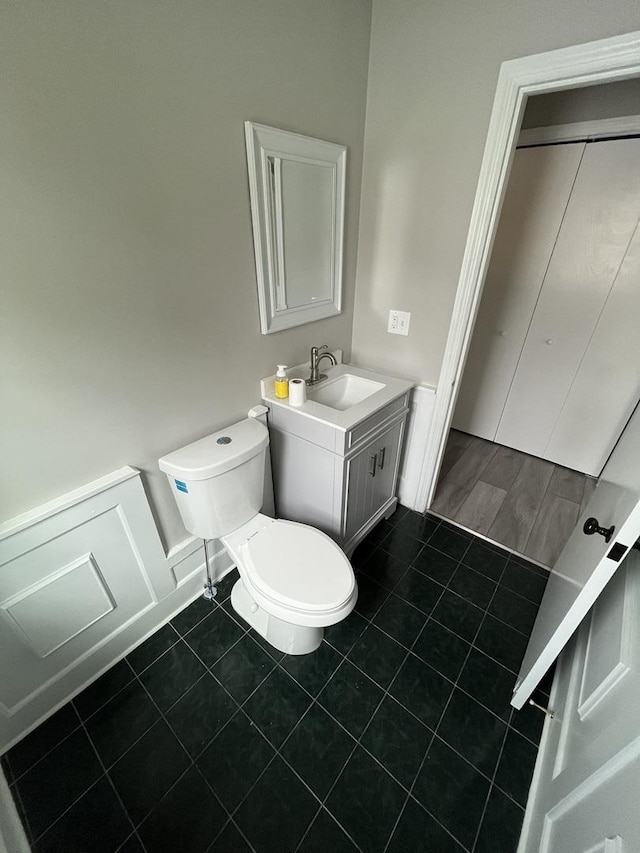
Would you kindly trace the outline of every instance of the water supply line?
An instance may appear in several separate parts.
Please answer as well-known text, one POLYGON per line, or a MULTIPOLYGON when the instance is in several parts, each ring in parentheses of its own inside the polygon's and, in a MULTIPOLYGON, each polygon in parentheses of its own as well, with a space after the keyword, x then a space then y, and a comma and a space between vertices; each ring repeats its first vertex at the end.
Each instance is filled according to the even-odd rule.
POLYGON ((206 575, 207 579, 204 585, 204 590, 203 597, 208 600, 213 604, 213 600, 217 594, 217 589, 213 584, 211 577, 208 550, 208 539, 203 539, 205 562, 206 575))

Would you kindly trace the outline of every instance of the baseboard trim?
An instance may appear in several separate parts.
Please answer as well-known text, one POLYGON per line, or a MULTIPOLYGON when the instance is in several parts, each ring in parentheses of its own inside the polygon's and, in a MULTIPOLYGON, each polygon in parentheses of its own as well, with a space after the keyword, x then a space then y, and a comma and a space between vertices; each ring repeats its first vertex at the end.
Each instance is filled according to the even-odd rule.
POLYGON ((29 844, 5 776, 0 767, 0 853, 30 853, 31 849, 29 844))

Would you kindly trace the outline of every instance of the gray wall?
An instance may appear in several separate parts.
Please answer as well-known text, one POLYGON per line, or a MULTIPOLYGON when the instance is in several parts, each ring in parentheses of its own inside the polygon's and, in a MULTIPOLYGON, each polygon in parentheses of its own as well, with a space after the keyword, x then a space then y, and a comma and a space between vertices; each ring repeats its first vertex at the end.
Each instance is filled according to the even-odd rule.
POLYGON ((559 124, 616 118, 621 116, 640 115, 640 80, 633 79, 618 82, 534 96, 528 100, 522 122, 522 128, 546 127, 559 124))
POLYGON ((6 519, 127 464, 143 469, 167 546, 185 538, 167 484, 157 470, 157 457, 241 417, 259 400, 259 378, 274 372, 276 362, 295 364, 307 359, 309 345, 324 343, 350 351, 370 22, 370 0, 202 0, 115 0, 100 2, 23 0, 3 6, 0 51, 2 181, 0 274, 5 328, 2 334, 2 517, 6 519), (246 118, 348 145, 348 179, 344 313, 339 317, 265 337, 259 331, 243 132, 246 118))
POLYGON ((612 4, 593 0, 490 0, 480 3, 433 0, 374 0, 373 11, 355 317, 352 351, 355 362, 378 367, 428 383, 437 382, 450 320, 500 64, 505 60, 640 29, 640 5, 634 0, 612 4), (411 311, 410 337, 391 336, 385 332, 389 308, 411 311))

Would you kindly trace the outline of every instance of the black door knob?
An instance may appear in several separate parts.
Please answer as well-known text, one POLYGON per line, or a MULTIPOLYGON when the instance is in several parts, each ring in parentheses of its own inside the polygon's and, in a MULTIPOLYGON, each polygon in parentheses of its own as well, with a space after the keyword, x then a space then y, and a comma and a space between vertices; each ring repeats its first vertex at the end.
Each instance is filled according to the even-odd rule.
POLYGON ((604 528, 600 526, 598 521, 595 517, 590 517, 584 522, 583 531, 586 535, 592 535, 596 533, 603 536, 606 542, 608 543, 613 535, 615 528, 614 524, 608 528, 604 528))

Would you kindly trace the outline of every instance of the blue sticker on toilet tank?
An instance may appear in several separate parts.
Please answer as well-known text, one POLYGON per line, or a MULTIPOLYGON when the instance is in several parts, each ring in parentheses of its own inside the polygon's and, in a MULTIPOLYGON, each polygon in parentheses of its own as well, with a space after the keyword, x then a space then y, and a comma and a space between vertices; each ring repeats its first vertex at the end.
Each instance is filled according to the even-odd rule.
POLYGON ((182 492, 184 493, 188 493, 188 489, 186 483, 175 479, 174 481, 177 489, 182 492))

